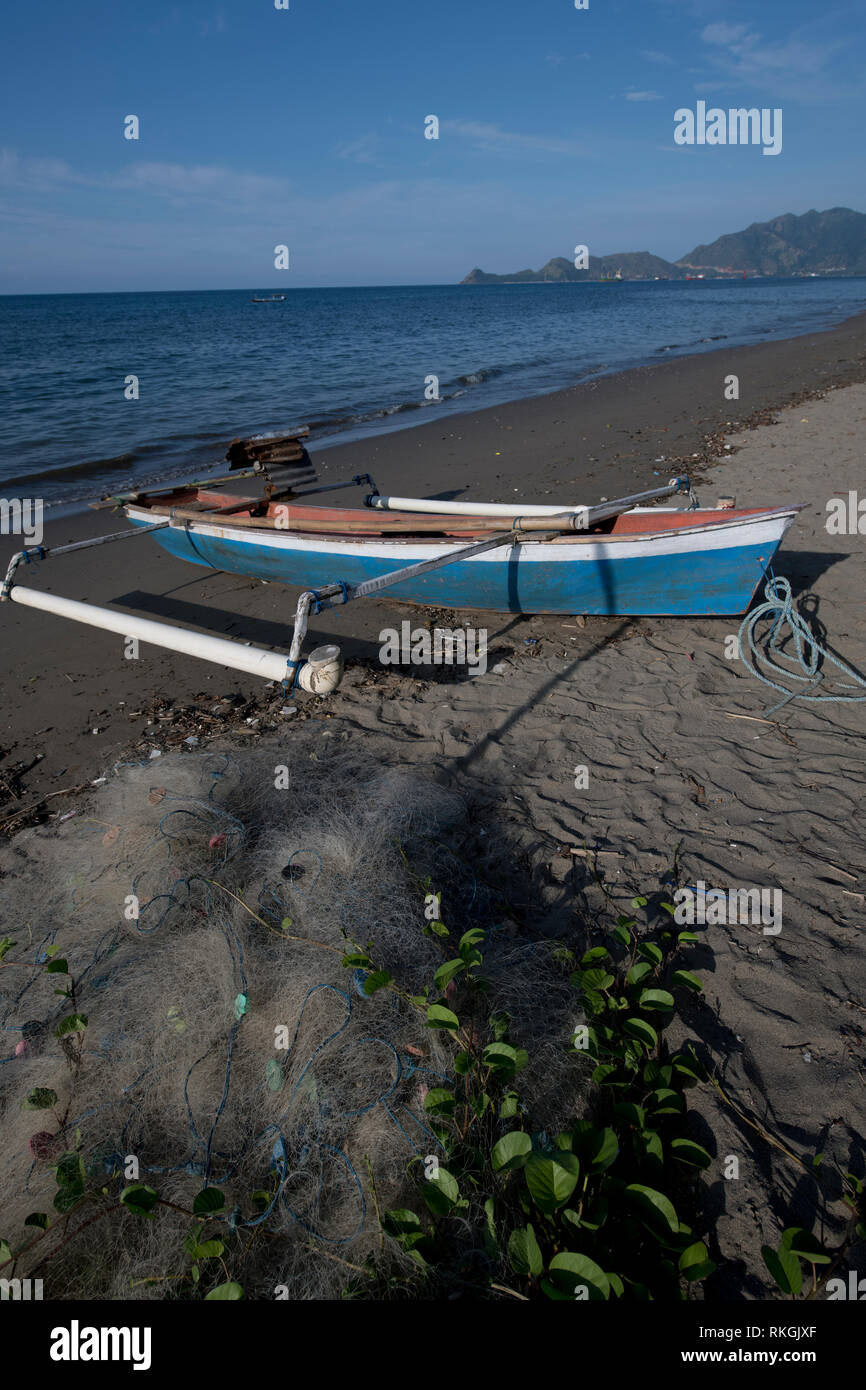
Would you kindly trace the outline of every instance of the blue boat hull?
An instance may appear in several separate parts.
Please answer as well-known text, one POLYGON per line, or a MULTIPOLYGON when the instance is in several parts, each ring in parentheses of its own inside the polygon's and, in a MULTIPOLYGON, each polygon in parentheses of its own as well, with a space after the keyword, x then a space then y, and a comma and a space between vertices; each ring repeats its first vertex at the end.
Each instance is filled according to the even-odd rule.
MULTIPOLYGON (((736 615, 745 611, 794 513, 771 513, 734 531, 725 543, 702 544, 700 534, 660 536, 656 544, 599 544, 587 551, 585 542, 562 547, 528 543, 445 567, 387 588, 395 600, 438 607, 504 612, 609 615, 736 615)), ((317 538, 270 544, 237 528, 170 527, 153 535, 160 545, 174 556, 206 567, 312 589, 340 581, 351 585, 386 574, 429 554, 431 546, 340 545, 317 538)), ((128 511, 133 524, 144 525, 154 516, 128 511)))

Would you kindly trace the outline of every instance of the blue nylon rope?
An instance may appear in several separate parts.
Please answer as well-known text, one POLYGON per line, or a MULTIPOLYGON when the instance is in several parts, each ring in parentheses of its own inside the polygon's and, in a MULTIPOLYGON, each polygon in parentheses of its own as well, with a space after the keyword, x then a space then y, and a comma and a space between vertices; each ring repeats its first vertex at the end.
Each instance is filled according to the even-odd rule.
POLYGON ((851 703, 866 701, 866 679, 818 641, 794 606, 790 583, 784 576, 774 576, 771 568, 764 591, 765 601, 745 616, 738 633, 739 657, 749 672, 785 697, 765 713, 772 715, 793 700, 800 699, 814 703, 833 702, 851 703), (811 693, 823 682, 827 663, 831 663, 852 680, 853 684, 844 683, 845 690, 859 690, 864 693, 811 693), (793 635, 795 655, 781 651, 780 638, 786 626, 793 635), (771 627, 758 644, 755 639, 755 628, 765 619, 771 621, 771 627), (800 688, 791 689, 773 676, 797 682, 800 688), (767 669, 762 671, 761 662, 767 669))

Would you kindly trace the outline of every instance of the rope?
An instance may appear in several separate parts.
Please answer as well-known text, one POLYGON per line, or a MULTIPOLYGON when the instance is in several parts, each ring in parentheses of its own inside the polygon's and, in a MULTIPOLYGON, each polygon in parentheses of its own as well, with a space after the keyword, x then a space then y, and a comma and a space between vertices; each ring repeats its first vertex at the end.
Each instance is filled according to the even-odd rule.
POLYGON ((860 702, 866 700, 866 679, 820 643, 794 607, 791 586, 787 579, 770 572, 764 591, 765 601, 745 617, 738 633, 739 656, 748 671, 764 683, 783 695, 783 699, 766 712, 771 715, 796 698, 814 702, 860 702), (853 680, 853 684, 843 683, 844 690, 860 690, 865 693, 812 693, 824 680, 827 661, 853 680), (782 651, 780 636, 786 625, 794 638, 795 656, 782 651), (771 620, 771 627, 759 644, 755 639, 756 627, 765 619, 771 620), (791 689, 774 677, 783 676, 807 688, 791 689), (790 669, 798 664, 799 670, 790 669))

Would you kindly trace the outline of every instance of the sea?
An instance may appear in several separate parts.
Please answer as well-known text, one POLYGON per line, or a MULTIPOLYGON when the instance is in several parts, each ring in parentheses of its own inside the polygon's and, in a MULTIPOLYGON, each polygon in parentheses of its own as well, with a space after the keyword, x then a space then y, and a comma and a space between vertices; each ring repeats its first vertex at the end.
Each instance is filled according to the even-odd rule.
POLYGON ((309 428, 317 452, 333 442, 372 435, 548 392, 633 366, 818 330, 866 309, 866 279, 841 277, 549 284, 113 293, 13 296, 0 297, 0 498, 39 498, 47 508, 80 505, 109 492, 223 471, 225 451, 232 438, 309 428), (284 300, 255 304, 252 296, 286 292, 284 300))

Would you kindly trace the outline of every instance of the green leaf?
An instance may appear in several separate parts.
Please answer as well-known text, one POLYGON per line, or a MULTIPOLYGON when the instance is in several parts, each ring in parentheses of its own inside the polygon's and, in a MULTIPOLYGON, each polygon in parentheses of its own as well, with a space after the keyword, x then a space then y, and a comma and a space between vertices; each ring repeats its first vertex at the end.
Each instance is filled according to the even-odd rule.
POLYGON ((683 945, 690 944, 698 942, 699 938, 695 932, 685 931, 679 933, 677 937, 678 944, 683 945))
POLYGON ((194 1259, 199 1260, 211 1258, 218 1258, 224 1253, 225 1247, 224 1243, 216 1238, 203 1243, 195 1245, 191 1253, 194 1259))
POLYGON ((647 903, 647 898, 643 896, 637 896, 632 899, 632 907, 635 909, 639 909, 645 907, 647 903))
POLYGON ((39 1087, 33 1089, 21 1103, 21 1108, 25 1110, 38 1110, 50 1108, 56 1104, 58 1098, 56 1092, 49 1088, 39 1087))
POLYGON ((420 1220, 416 1213, 407 1209, 395 1209, 384 1212, 382 1222, 385 1233, 394 1238, 416 1231, 420 1231, 420 1220))
POLYGON ((422 934, 427 935, 433 934, 439 937, 447 937, 449 933, 447 928, 441 920, 436 919, 429 922, 423 930, 422 934))
POLYGON ((80 1192, 83 1188, 85 1175, 81 1157, 77 1152, 66 1152, 59 1157, 55 1169, 58 1185, 64 1187, 76 1187, 80 1192))
POLYGON ((768 1245, 762 1246, 762 1256, 769 1271, 776 1284, 784 1293, 795 1295, 801 1291, 803 1278, 802 1269, 798 1258, 791 1250, 786 1248, 783 1241, 777 1253, 768 1245))
POLYGON ((519 1094, 510 1090, 504 1097, 500 1106, 499 1115, 500 1119, 512 1118, 518 1113, 519 1107, 519 1094))
POLYGON ((639 955, 656 966, 661 965, 663 961, 663 954, 660 948, 656 944, 649 942, 641 942, 638 948, 638 955, 639 955))
POLYGON ((576 1155, 559 1151, 555 1157, 534 1153, 527 1162, 525 1173, 527 1186, 534 1202, 547 1216, 565 1205, 575 1188, 579 1177, 580 1165, 576 1155))
POLYGON ((156 1205, 159 1196, 154 1189, 142 1184, 138 1184, 125 1189, 120 1196, 120 1200, 132 1214, 142 1215, 151 1219, 152 1208, 156 1205))
POLYGON ((609 1298, 610 1288, 608 1277, 596 1263, 584 1255, 575 1252, 565 1251, 555 1256, 549 1265, 549 1273, 554 1287, 571 1298, 584 1297, 590 1301, 605 1301, 609 1298))
POLYGON ((67 1214, 83 1200, 83 1188, 78 1186, 60 1187, 53 1200, 53 1205, 56 1211, 62 1214, 67 1214))
POLYGON ((672 984, 686 987, 696 993, 703 992, 703 985, 700 979, 691 972, 684 970, 678 970, 673 973, 672 984))
POLYGON ((492 1149, 491 1160, 494 1171, 498 1172, 507 1171, 524 1166, 526 1160, 532 1149, 531 1136, 520 1130, 510 1132, 501 1138, 492 1149))
POLYGON ((656 1131, 647 1129, 634 1136, 635 1149, 642 1154, 653 1162, 663 1163, 663 1146, 660 1136, 656 1131))
POLYGON ((644 1109, 633 1102, 617 1102, 614 1107, 614 1112, 634 1128, 641 1130, 646 1126, 646 1113, 644 1109))
POLYGON ((73 1033, 82 1032, 86 1030, 88 1022, 88 1016, 83 1014, 72 1014, 63 1019, 55 1031, 55 1036, 59 1038, 68 1034, 73 1033))
POLYGON ((465 1051, 461 1051, 456 1056, 454 1060, 454 1070, 459 1075, 465 1075, 469 1073, 475 1065, 475 1061, 471 1054, 465 1051))
POLYGON ((644 989, 639 996, 639 1004, 641 1008, 663 1011, 669 1011, 673 1010, 675 1002, 672 995, 667 991, 659 989, 644 989))
POLYGON ((701 1082, 707 1080, 705 1069, 691 1051, 675 1055, 672 1059, 672 1065, 675 1071, 692 1083, 701 1082))
POLYGON ((677 1114, 683 1113, 685 1109, 685 1102, 678 1092, 665 1088, 659 1088, 652 1093, 648 1100, 648 1107, 654 1115, 677 1114))
POLYGON ((508 1254, 511 1265, 516 1273, 536 1278, 542 1273, 544 1266, 542 1254, 533 1228, 530 1224, 525 1227, 514 1230, 509 1237, 508 1246, 508 1254))
POLYGON ((781 1244, 793 1254, 812 1264, 829 1264, 831 1259, 813 1234, 801 1228, 789 1228, 784 1231, 781 1244))
POLYGON ((424 1106, 425 1112, 443 1115, 449 1115, 453 1113, 455 1106, 455 1098, 452 1091, 445 1088, 432 1088, 425 1097, 424 1106))
POLYGON ((3 937, 0 941, 0 961, 7 954, 9 950, 13 948, 18 943, 10 937, 3 937))
POLYGON ((434 975, 434 984, 438 990, 442 991, 458 974, 468 968, 465 959, 457 958, 446 962, 438 968, 434 975))
POLYGON ((625 982, 627 987, 633 987, 639 984, 648 975, 652 973, 653 966, 646 962, 641 962, 636 964, 628 971, 625 982))
POLYGON ((631 1018, 624 1021, 623 1028, 624 1032, 642 1042, 649 1048, 655 1048, 658 1044, 658 1035, 649 1023, 639 1018, 631 1018))
POLYGON ((631 937, 629 932, 624 925, 618 925, 612 930, 611 934, 620 944, 626 948, 630 947, 631 941, 631 937))
POLYGON ((363 953, 345 954, 342 959, 342 966, 349 968, 368 968, 372 963, 370 957, 363 953))
POLYGON ((45 968, 45 973, 59 973, 64 974, 68 973, 68 964, 65 958, 57 958, 49 961, 45 968))
POLYGON ((714 1272, 717 1267, 714 1262, 710 1260, 706 1246, 703 1242, 696 1242, 683 1251, 680 1257, 678 1268, 683 1277, 690 1281, 701 1280, 714 1272))
POLYGON ((423 1196, 426 1204, 433 1215, 447 1215, 458 1202, 460 1198, 458 1183, 451 1173, 439 1166, 432 1177, 428 1179, 423 1190, 423 1196))
POLYGON ((619 1143, 615 1131, 610 1128, 605 1128, 601 1132, 595 1131, 591 1142, 589 1164, 593 1171, 599 1172, 605 1170, 613 1164, 619 1153, 619 1143))
POLYGON ((482 1061, 485 1065, 494 1069, 505 1077, 509 1079, 526 1065, 528 1061, 528 1055, 525 1050, 516 1048, 504 1042, 494 1042, 485 1047, 482 1054, 482 1061))
POLYGON ((619 1074, 617 1066, 611 1063, 605 1063, 600 1065, 593 1070, 592 1079, 595 1084, 600 1085, 622 1086, 627 1084, 619 1074))
POLYGON ((589 949, 583 956, 580 963, 582 967, 587 967, 591 965, 593 961, 610 959, 610 952, 605 948, 600 946, 589 949))
POLYGON ((485 933, 483 929, 475 928, 466 932, 461 938, 457 948, 459 956, 467 963, 480 964, 481 956, 475 948, 485 940, 485 933))
POLYGON ((577 972, 580 980, 580 987, 585 990, 596 991, 602 991, 608 989, 614 982, 614 976, 603 969, 589 969, 582 972, 577 972))
POLYGON ((679 1220, 671 1202, 662 1192, 640 1184, 630 1184, 625 1189, 626 1193, 632 1201, 644 1221, 653 1231, 675 1238, 679 1233, 679 1220))
POLYGON ((237 1301, 243 1299, 244 1293, 242 1286, 235 1282, 227 1282, 218 1286, 209 1292, 205 1297, 205 1301, 237 1301))
POLYGON ((459 1020, 455 1014, 443 1006, 437 1004, 429 1007, 427 1011, 427 1026, 434 1029, 456 1031, 459 1027, 459 1020))
POLYGON ((474 1112, 479 1119, 483 1117, 487 1109, 492 1103, 491 1099, 488 1093, 484 1092, 479 1095, 470 1096, 470 1104, 474 1112))
POLYGON ((207 1187, 196 1194, 193 1204, 193 1214, 198 1215, 204 1215, 211 1212, 221 1210, 225 1205, 225 1198, 223 1194, 218 1188, 207 1187))
POLYGON ((24 1220, 24 1226, 29 1226, 47 1230, 50 1225, 50 1219, 47 1213, 41 1212, 32 1212, 24 1220))
POLYGON ((673 1157, 686 1164, 703 1169, 709 1167, 712 1162, 712 1156, 702 1146, 686 1138, 679 1138, 672 1140, 669 1146, 673 1157))
POLYGON ((496 1255, 499 1251, 498 1239, 495 1224, 495 1206, 493 1198, 489 1198, 484 1202, 485 1224, 485 1247, 489 1254, 496 1255))
POLYGON ((386 971, 380 970, 371 972, 365 978, 363 984, 363 988, 365 995, 370 996, 391 982, 392 976, 386 971))
POLYGON ((12 1251, 10 1245, 4 1240, 0 1240, 0 1264, 4 1264, 12 1259, 12 1251))

